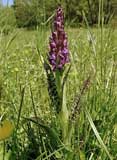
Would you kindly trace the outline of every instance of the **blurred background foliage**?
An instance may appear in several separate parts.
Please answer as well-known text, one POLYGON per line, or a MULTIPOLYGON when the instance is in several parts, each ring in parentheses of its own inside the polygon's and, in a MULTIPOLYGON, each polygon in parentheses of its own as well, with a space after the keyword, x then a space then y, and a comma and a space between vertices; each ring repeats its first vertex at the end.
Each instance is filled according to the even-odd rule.
POLYGON ((16 19, 14 13, 14 11, 12 7, 6 7, 8 6, 2 7, 2 5, 0 5, 0 31, 6 34, 8 34, 8 32, 10 32, 15 28, 17 24, 16 19))
MULTIPOLYGON (((89 25, 93 26, 99 23, 99 9, 99 5, 101 0, 14 0, 14 2, 12 6, 3 7, 1 3, 0 8, 0 19, 2 19, 2 21, 0 21, 0 26, 2 26, 2 27, 7 25, 8 26, 4 28, 9 28, 10 24, 12 29, 12 26, 22 27, 33 28, 46 23, 47 24, 46 22, 50 22, 52 16, 58 4, 61 4, 64 9, 65 15, 66 23, 73 27, 82 26, 84 25, 84 21, 83 12, 84 12, 88 21, 89 25)), ((113 19, 114 15, 117 15, 117 5, 116 0, 104 0, 103 3, 103 13, 100 12, 102 14, 103 14, 105 24, 108 24, 111 19, 113 19)), ((114 23, 116 23, 116 20, 114 20, 114 23)))

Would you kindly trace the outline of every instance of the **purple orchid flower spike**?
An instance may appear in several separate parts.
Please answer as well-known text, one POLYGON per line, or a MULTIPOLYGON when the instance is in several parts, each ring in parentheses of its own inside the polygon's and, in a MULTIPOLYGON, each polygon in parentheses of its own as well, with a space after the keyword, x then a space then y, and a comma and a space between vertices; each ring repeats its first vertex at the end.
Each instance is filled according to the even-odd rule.
POLYGON ((56 71, 57 69, 62 70, 65 64, 69 62, 69 52, 67 42, 67 36, 64 30, 64 16, 63 11, 60 5, 56 11, 56 13, 54 21, 54 26, 52 34, 50 38, 50 43, 49 41, 50 48, 49 57, 49 61, 52 67, 53 71, 56 71))

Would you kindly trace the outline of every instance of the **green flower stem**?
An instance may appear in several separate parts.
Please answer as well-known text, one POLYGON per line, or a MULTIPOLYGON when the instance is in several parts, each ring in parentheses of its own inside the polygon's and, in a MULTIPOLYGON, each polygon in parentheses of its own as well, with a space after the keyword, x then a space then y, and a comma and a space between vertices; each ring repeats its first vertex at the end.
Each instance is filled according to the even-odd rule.
POLYGON ((61 84, 62 76, 62 72, 58 70, 57 70, 55 74, 56 83, 58 94, 61 100, 62 96, 62 93, 61 95, 62 90, 60 89, 62 89, 61 84))
POLYGON ((68 124, 68 128, 67 137, 68 147, 72 148, 71 147, 71 144, 72 136, 74 129, 74 124, 69 121, 68 124))
POLYGON ((62 78, 63 72, 62 72, 58 70, 57 72, 56 70, 56 76, 55 74, 56 78, 56 84, 59 96, 61 101, 60 106, 61 104, 60 109, 60 111, 58 117, 60 124, 62 132, 62 139, 64 144, 68 144, 68 140, 67 136, 68 130, 68 110, 66 104, 66 87, 65 83, 63 88, 62 85, 62 78))
POLYGON ((62 108, 60 114, 60 119, 62 131, 62 136, 64 144, 68 145, 68 140, 67 136, 68 132, 68 111, 66 103, 66 83, 63 88, 62 103, 62 108))

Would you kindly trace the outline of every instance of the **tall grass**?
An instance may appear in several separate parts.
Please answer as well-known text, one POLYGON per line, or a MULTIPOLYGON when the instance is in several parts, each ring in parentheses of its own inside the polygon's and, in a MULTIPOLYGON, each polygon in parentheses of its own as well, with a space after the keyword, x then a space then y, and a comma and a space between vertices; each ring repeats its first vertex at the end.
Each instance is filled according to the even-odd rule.
MULTIPOLYGON (((61 139, 62 135, 59 123, 55 116, 55 112, 52 107, 50 107, 51 102, 48 94, 46 73, 43 66, 43 62, 48 52, 48 46, 47 48, 49 31, 45 28, 39 28, 37 32, 35 31, 18 30, 18 35, 15 31, 6 36, 0 35, 0 107, 0 116, 5 115, 6 119, 13 120, 15 127, 12 136, 4 142, 0 141, 0 160, 4 159, 15 160, 28 160, 32 159, 39 160, 49 160, 53 159, 70 160, 101 160, 116 159, 117 154, 116 145, 117 138, 116 105, 117 105, 116 98, 116 45, 115 36, 117 32, 111 26, 105 27, 103 25, 103 15, 100 13, 99 24, 98 28, 90 28, 84 13, 84 20, 86 24, 87 28, 80 28, 76 29, 66 28, 68 34, 70 54, 71 66, 67 79, 64 94, 64 104, 67 108, 68 115, 70 116, 74 101, 77 101, 79 94, 81 95, 80 103, 78 104, 79 109, 75 118, 75 121, 71 122, 70 129, 66 134, 71 138, 70 145, 61 139), (82 96, 81 94, 83 83, 90 76, 90 85, 82 96)), ((103 9, 100 3, 100 11, 101 13, 103 9)))

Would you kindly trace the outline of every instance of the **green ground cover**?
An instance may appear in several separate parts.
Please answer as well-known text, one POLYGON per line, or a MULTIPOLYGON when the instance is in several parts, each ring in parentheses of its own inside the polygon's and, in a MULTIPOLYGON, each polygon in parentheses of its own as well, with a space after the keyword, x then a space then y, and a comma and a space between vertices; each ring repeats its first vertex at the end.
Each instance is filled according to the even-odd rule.
MULTIPOLYGON (((70 59, 71 67, 66 84, 67 88, 67 105, 69 113, 70 113, 74 97, 81 90, 83 82, 90 75, 91 79, 90 86, 86 93, 82 98, 81 103, 81 110, 79 115, 75 124, 75 131, 73 137, 73 142, 71 151, 74 156, 73 160, 106 160, 111 159, 111 156, 116 159, 117 147, 117 112, 116 108, 117 104, 116 97, 116 46, 117 39, 116 41, 117 30, 111 28, 99 28, 85 29, 81 28, 77 29, 69 28, 65 28, 68 35, 69 48, 70 52, 70 59), (90 122, 90 116, 88 115, 89 112, 96 127, 98 132, 107 148, 109 155, 105 151, 104 146, 99 143, 99 140, 96 136, 96 132, 90 122), (87 108, 88 113, 86 111, 87 108)), ((0 141, 0 160, 30 160, 31 158, 35 160, 52 159, 66 159, 61 157, 59 151, 55 152, 56 151, 50 152, 48 149, 46 134, 38 129, 38 127, 31 123, 26 121, 25 117, 34 117, 35 114, 49 124, 51 119, 54 115, 49 107, 50 101, 48 94, 46 74, 41 61, 42 56, 46 57, 48 50, 48 39, 50 32, 43 28, 39 28, 38 31, 16 30, 8 35, 4 36, 2 33, 0 36, 0 117, 4 116, 4 118, 9 119, 13 121, 15 130, 10 138, 4 141, 0 141), (41 133, 41 137, 39 140, 39 131, 41 133), (40 139, 43 141, 40 147, 40 139), (23 92, 25 89, 24 95, 23 97, 23 92)))

